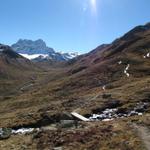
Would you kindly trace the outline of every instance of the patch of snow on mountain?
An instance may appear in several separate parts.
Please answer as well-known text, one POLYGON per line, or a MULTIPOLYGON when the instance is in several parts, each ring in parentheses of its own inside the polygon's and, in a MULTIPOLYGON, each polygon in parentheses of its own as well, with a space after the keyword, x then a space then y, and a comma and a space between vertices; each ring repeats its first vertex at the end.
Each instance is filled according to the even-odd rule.
POLYGON ((67 53, 69 54, 68 58, 72 59, 73 58, 78 56, 78 55, 77 51, 76 53, 67 53))
POLYGON ((124 73, 125 73, 128 78, 130 75, 127 71, 129 70, 130 64, 128 64, 124 71, 124 73))
POLYGON ((49 55, 47 54, 34 54, 30 55, 26 54, 21 54, 21 53, 19 54, 26 58, 30 60, 40 57, 45 58, 49 57, 49 55))
POLYGON ((105 91, 106 91, 106 87, 105 85, 101 88, 105 91))
POLYGON ((78 52, 73 52, 69 53, 59 52, 63 57, 65 60, 73 59, 74 58, 78 56, 79 56, 78 52))
POLYGON ((142 57, 146 58, 150 58, 150 52, 147 53, 147 54, 142 57))
POLYGON ((119 61, 118 63, 119 65, 122 64, 122 61, 119 61))

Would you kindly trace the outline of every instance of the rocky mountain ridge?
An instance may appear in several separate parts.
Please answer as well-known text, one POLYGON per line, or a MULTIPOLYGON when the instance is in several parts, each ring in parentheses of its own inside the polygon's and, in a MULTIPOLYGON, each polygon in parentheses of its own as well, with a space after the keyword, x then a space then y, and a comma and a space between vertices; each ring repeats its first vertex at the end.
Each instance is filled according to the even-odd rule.
POLYGON ((35 41, 24 39, 25 40, 21 39, 16 43, 11 46, 17 53, 18 53, 31 60, 40 61, 50 60, 53 61, 67 61, 77 56, 79 54, 75 53, 61 53, 57 52, 52 48, 48 47, 45 42, 41 39, 35 40, 35 41))

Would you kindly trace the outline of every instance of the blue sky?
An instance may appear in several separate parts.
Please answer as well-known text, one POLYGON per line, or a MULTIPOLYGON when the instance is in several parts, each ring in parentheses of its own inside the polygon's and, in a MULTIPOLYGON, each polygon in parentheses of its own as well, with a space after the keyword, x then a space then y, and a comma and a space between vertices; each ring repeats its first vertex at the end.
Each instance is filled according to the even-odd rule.
POLYGON ((52 47, 58 51, 62 51, 67 52, 72 51, 76 51, 80 53, 84 53, 88 52, 99 45, 105 43, 110 43, 115 39, 119 37, 132 28, 137 25, 144 24, 147 22, 150 22, 150 0, 0 0, 0 43, 7 44, 12 44, 16 42, 19 38, 26 39, 30 39, 35 40, 41 38, 46 42, 48 46, 52 47))

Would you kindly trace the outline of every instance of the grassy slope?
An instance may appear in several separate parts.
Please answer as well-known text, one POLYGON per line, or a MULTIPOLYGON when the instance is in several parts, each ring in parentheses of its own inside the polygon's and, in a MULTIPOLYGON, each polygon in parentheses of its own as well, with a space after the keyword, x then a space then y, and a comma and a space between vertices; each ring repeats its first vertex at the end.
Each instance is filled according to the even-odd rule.
POLYGON ((7 125, 7 119, 9 120, 11 119, 11 124, 21 124, 24 122, 29 123, 36 120, 31 119, 27 120, 16 116, 26 113, 32 113, 35 118, 39 119, 42 113, 48 111, 52 114, 58 113, 62 111, 71 111, 76 110, 83 114, 88 114, 94 109, 102 107, 108 99, 103 99, 102 96, 104 92, 101 87, 106 84, 106 93, 112 94, 112 98, 119 100, 123 103, 123 107, 127 107, 140 101, 149 98, 149 94, 150 86, 149 87, 150 80, 149 76, 150 64, 149 58, 144 59, 143 55, 147 53, 147 49, 142 47, 149 47, 150 31, 147 32, 140 32, 133 38, 131 39, 135 41, 131 45, 130 37, 128 41, 124 38, 123 38, 103 48, 97 48, 95 51, 80 58, 73 64, 63 68, 62 69, 58 68, 53 69, 47 72, 43 72, 36 74, 36 78, 34 81, 33 87, 28 89, 31 90, 24 91, 17 96, 10 98, 6 99, 5 101, 1 100, 1 111, 4 115, 2 119, 6 116, 8 117, 1 124, 7 125), (130 64, 129 72, 130 74, 129 79, 123 72, 128 63, 130 64), (120 59, 123 63, 121 65, 117 64, 120 59), (82 70, 81 66, 86 66, 86 70, 85 68, 82 70), (137 39, 137 36, 141 38, 137 39))
MULTIPOLYGON (((121 107, 128 109, 133 106, 138 102, 148 100, 149 102, 150 96, 149 92, 150 90, 150 63, 149 58, 144 59, 143 56, 148 52, 147 49, 150 45, 150 31, 145 32, 139 32, 134 38, 130 39, 122 38, 103 48, 99 47, 91 53, 79 58, 76 62, 63 68, 53 68, 46 72, 32 72, 35 76, 33 86, 28 88, 24 91, 11 95, 11 97, 2 97, 0 101, 1 110, 0 111, 0 127, 24 125, 35 123, 43 117, 43 114, 48 114, 50 116, 64 112, 70 112, 75 110, 82 114, 88 114, 97 109, 103 108, 106 104, 107 101, 114 99, 120 101, 122 105, 121 107), (129 72, 130 74, 129 79, 123 72, 128 63, 130 64, 129 72), (112 95, 112 99, 105 99, 101 96, 105 93, 109 93, 112 95), (101 90, 103 85, 106 85, 106 91, 101 90), (117 64, 120 60, 124 61, 121 65, 117 64)), ((112 123, 111 131, 104 130, 104 138, 103 138, 95 133, 91 133, 91 126, 88 126, 88 136, 86 129, 83 130, 83 135, 81 134, 81 141, 69 141, 75 145, 71 146, 68 145, 68 141, 64 144, 61 145, 71 147, 68 149, 75 149, 76 144, 78 149, 90 149, 91 146, 98 145, 95 149, 99 149, 101 146, 104 149, 138 149, 142 149, 140 141, 135 132, 128 125, 133 121, 137 123, 141 123, 147 126, 150 124, 148 115, 150 110, 148 110, 143 117, 133 117, 123 120, 117 120, 112 123), (85 142, 91 140, 91 136, 93 137, 91 143, 87 145, 85 142), (83 140, 86 134, 88 138, 84 142, 83 140), (94 138, 91 134, 95 134, 94 138), (123 132, 128 130, 128 132, 123 132), (107 140, 109 136, 109 140, 107 140)), ((31 145, 36 149, 34 146, 46 148, 50 143, 48 142, 53 139, 45 133, 42 133, 41 138, 34 141, 35 145, 31 145), (42 146, 42 140, 45 140, 46 135, 46 144, 42 146)), ((99 124, 94 124, 95 132, 99 132, 101 133, 105 125, 97 123, 99 124)), ((62 137, 58 136, 60 140, 67 136, 76 136, 75 132, 73 135, 67 131, 62 131, 62 137)), ((30 82, 29 77, 31 72, 28 74, 24 74, 27 78, 26 82, 30 82)), ((1 82, 6 84, 9 80, 2 80, 1 82)), ((21 86, 19 83, 15 85, 17 88, 21 86)), ((54 136, 57 137, 57 133, 53 132, 54 136)), ((15 82, 10 80, 10 85, 15 82)), ((106 129, 110 125, 106 123, 106 129)), ((78 133, 82 133, 79 128, 78 133)), ((8 86, 5 87, 9 90, 8 86)))

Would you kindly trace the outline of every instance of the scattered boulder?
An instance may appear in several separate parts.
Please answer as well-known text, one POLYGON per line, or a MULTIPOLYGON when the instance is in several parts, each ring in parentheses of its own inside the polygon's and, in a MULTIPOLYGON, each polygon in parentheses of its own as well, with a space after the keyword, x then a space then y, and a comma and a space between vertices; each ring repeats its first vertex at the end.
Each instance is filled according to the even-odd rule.
POLYGON ((139 115, 137 114, 139 113, 134 110, 133 110, 127 115, 130 116, 139 115))
POLYGON ((144 112, 145 110, 146 109, 142 106, 139 106, 135 108, 135 111, 140 112, 144 112))
POLYGON ((0 140, 7 139, 11 136, 12 129, 8 128, 0 128, 0 140))
POLYGON ((75 120, 61 120, 60 123, 60 127, 63 128, 69 128, 77 126, 77 124, 75 120))
POLYGON ((140 102, 138 103, 137 104, 137 105, 134 110, 138 112, 146 112, 144 111, 148 108, 149 104, 145 102, 144 103, 140 102))

